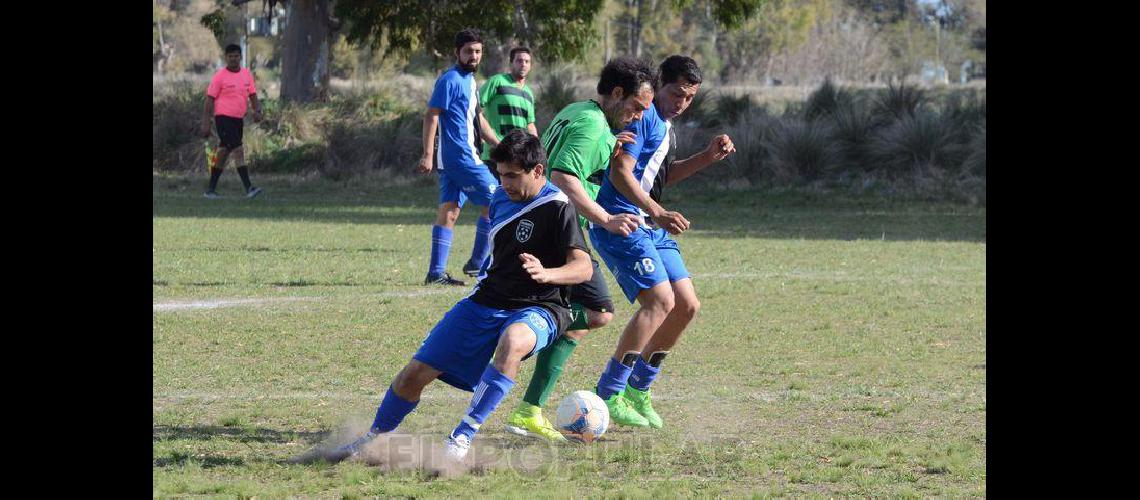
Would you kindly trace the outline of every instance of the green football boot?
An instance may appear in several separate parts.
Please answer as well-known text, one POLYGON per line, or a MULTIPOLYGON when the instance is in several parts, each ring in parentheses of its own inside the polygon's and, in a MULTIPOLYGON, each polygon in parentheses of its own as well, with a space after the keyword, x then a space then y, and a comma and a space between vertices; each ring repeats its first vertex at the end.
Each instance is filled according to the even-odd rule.
POLYGON ((628 400, 623 395, 624 391, 613 394, 609 399, 605 400, 609 412, 610 420, 613 423, 635 427, 649 427, 649 421, 630 405, 628 400))
POLYGON ((506 430, 511 433, 522 436, 534 436, 557 442, 566 442, 566 438, 545 418, 542 412, 542 408, 528 403, 524 401, 508 418, 506 430))
POLYGON ((650 390, 641 391, 631 386, 627 385, 623 393, 623 397, 627 402, 630 407, 647 420, 648 425, 656 429, 660 429, 663 425, 663 420, 654 409, 651 402, 650 390))

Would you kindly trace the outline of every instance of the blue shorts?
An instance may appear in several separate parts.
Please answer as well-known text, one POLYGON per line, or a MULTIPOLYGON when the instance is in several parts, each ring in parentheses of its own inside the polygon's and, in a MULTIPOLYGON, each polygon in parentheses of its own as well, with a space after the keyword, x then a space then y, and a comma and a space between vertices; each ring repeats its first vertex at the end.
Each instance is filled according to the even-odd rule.
POLYGON ((439 176, 440 203, 455 202, 462 208, 468 198, 477 205, 489 206, 492 195, 500 184, 491 173, 487 164, 481 164, 449 166, 436 172, 439 176))
POLYGON ((486 307, 466 298, 457 303, 430 332, 413 358, 443 372, 438 378, 445 383, 470 392, 478 384, 483 373, 494 354, 500 336, 511 324, 525 323, 536 335, 536 346, 524 359, 538 352, 552 342, 557 334, 557 326, 553 317, 547 309, 538 306, 505 310, 486 307))
POLYGON ((678 245, 668 234, 665 229, 652 229, 646 226, 641 226, 626 238, 609 232, 600 226, 591 226, 589 231, 593 247, 604 260, 629 302, 633 303, 641 290, 650 288, 667 280, 674 282, 691 277, 681 257, 678 245))

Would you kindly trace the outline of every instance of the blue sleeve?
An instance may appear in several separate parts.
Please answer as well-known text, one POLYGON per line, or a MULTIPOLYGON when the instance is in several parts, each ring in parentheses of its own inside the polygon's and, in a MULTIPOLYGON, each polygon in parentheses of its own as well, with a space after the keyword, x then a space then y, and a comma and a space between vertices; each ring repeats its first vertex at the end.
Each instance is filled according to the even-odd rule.
POLYGON ((447 106, 453 98, 451 94, 453 89, 446 75, 436 80, 434 89, 428 104, 432 108, 447 109, 447 106))
POLYGON ((494 194, 492 195, 488 210, 488 217, 491 222, 492 227, 497 224, 496 217, 498 210, 503 198, 503 192, 501 187, 496 189, 494 194))
POLYGON ((635 133, 635 142, 629 143, 623 145, 623 151, 637 160, 645 144, 647 137, 644 128, 644 120, 639 119, 634 121, 623 130, 635 133))

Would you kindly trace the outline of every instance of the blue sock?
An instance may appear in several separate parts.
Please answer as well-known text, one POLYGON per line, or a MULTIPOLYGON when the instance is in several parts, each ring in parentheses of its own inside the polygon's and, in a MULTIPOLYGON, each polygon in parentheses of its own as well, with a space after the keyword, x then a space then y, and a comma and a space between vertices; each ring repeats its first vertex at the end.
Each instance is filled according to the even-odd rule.
POLYGON ((490 219, 484 216, 480 216, 477 223, 476 234, 470 262, 480 267, 490 251, 490 244, 489 235, 491 228, 491 224, 490 219))
POLYGON ((470 440, 485 420, 499 405, 509 391, 515 385, 515 381, 499 372, 493 365, 489 364, 482 375, 480 383, 476 386, 471 404, 467 414, 453 431, 451 436, 466 435, 470 440))
POLYGON ((443 226, 433 225, 432 232, 431 259, 428 273, 429 277, 437 277, 443 274, 445 271, 452 240, 452 230, 443 226))
POLYGON ((632 368, 626 366, 611 357, 605 370, 598 381, 597 388, 597 394, 603 401, 608 399, 613 395, 623 390, 632 372, 632 368))
POLYGON ((407 401, 401 398, 389 387, 380 405, 377 410, 376 416, 370 430, 375 433, 380 433, 389 432, 395 429, 410 412, 418 405, 418 401, 412 402, 407 401))
POLYGON ((635 365, 629 378, 629 385, 641 391, 646 391, 658 375, 660 371, 660 367, 654 367, 645 362, 641 356, 638 356, 636 360, 635 365))

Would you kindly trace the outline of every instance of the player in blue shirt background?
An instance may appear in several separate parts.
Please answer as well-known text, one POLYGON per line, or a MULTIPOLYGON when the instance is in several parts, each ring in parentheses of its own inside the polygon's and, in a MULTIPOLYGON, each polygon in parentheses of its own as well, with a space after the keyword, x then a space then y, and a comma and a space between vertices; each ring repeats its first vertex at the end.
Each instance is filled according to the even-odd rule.
POLYGON ((456 34, 455 41, 457 63, 442 74, 436 81, 423 122, 423 153, 417 165, 417 171, 427 174, 433 170, 433 164, 439 176, 440 204, 432 231, 431 258, 424 284, 465 285, 463 281, 454 279, 446 271, 454 227, 462 207, 467 200, 484 207, 477 224, 476 236, 471 257, 462 269, 472 277, 488 254, 490 225, 486 209, 499 183, 480 158, 477 145, 485 140, 491 148, 498 142, 480 109, 474 74, 482 58, 483 42, 478 30, 466 29, 456 34), (437 128, 439 132, 438 150, 435 145, 437 128))

